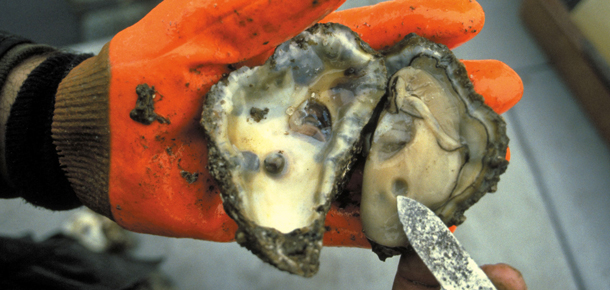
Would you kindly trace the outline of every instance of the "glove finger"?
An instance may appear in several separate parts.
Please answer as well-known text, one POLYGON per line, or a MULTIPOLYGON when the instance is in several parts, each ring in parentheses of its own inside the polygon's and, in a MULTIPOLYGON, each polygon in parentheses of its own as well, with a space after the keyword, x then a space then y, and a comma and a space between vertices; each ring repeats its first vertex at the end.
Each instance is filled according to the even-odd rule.
POLYGON ((320 22, 336 22, 347 26, 359 34, 361 38, 373 48, 378 50, 388 48, 402 39, 409 33, 415 33, 435 42, 445 44, 450 48, 454 48, 476 36, 484 25, 485 16, 481 7, 476 1, 466 0, 449 1, 443 0, 395 0, 374 5, 355 8, 331 13, 320 22))
MULTIPOLYGON (((480 5, 474 1, 464 0, 455 1, 437 0, 430 1, 426 0, 394 0, 370 6, 359 7, 331 13, 319 22, 324 23, 332 22, 343 24, 353 30, 374 49, 379 50, 387 49, 401 40, 410 33, 416 33, 435 42, 445 44, 450 48, 454 48, 476 36, 483 27, 485 19, 484 13, 480 5)), ((248 60, 240 65, 253 66, 261 65, 273 52, 273 48, 248 60)))
MULTIPOLYGON (((434 0, 436 1, 420 0, 413 1, 395 0, 374 5, 333 12, 320 22, 335 22, 343 24, 349 27, 360 35, 362 39, 375 49, 386 49, 403 39, 408 33, 414 32, 435 42, 444 44, 450 48, 454 48, 472 38, 482 29, 484 22, 484 13, 480 5, 474 1, 466 0, 454 1, 434 0)), ((502 62, 493 60, 468 60, 463 62, 478 93, 484 96, 487 104, 500 114, 505 112, 519 101, 523 93, 523 85, 520 78, 512 69, 502 62)))
POLYGON ((296 0, 288 1, 244 0, 224 1, 218 4, 214 1, 166 0, 161 3, 139 22, 121 32, 112 41, 116 43, 121 42, 121 53, 125 60, 151 59, 168 54, 179 54, 191 58, 193 62, 206 63, 233 63, 247 59, 272 48, 297 34, 340 6, 346 0, 296 0))
POLYGON ((507 111, 517 103, 521 98, 523 94, 523 84, 518 74, 507 65, 500 61, 494 60, 462 60, 463 63, 474 86, 475 91, 483 96, 486 104, 492 108, 496 113, 501 114, 507 111))
MULTIPOLYGON (((475 36, 482 28, 484 24, 484 13, 480 5, 474 1, 466 0, 455 1, 433 0, 417 0, 413 1, 395 0, 371 6, 360 7, 331 13, 320 22, 336 22, 346 25, 359 34, 361 38, 373 48, 379 50, 388 48, 396 43, 409 33, 414 32, 435 42, 444 44, 450 48, 454 48, 475 36)), ((508 110, 519 101, 523 93, 523 85, 520 78, 512 69, 502 62, 492 60, 476 61, 469 60, 463 62, 478 93, 484 96, 487 104, 500 114, 508 110)))

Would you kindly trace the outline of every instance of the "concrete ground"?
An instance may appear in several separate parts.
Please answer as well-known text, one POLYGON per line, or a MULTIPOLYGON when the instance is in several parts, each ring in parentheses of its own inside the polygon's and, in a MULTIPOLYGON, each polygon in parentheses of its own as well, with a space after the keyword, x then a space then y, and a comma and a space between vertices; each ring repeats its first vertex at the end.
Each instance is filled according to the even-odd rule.
MULTIPOLYGON (((486 12, 486 26, 476 38, 455 50, 458 57, 464 59, 497 59, 506 63, 518 72, 524 82, 525 92, 522 101, 504 115, 508 125, 512 157, 510 166, 503 176, 496 193, 488 195, 466 213, 468 219, 455 234, 479 264, 503 262, 508 263, 521 270, 530 289, 610 289, 610 252, 608 245, 610 234, 604 227, 610 222, 610 151, 578 103, 524 27, 518 16, 520 1, 501 1, 485 0, 480 2, 486 12)), ((180 289, 390 289, 398 261, 397 257, 381 263, 370 250, 337 248, 325 248, 322 252, 320 273, 309 280, 280 272, 261 262, 249 252, 234 243, 224 244, 187 239, 177 239, 138 234, 141 244, 138 254, 149 257, 166 256, 163 268, 172 278, 180 289)), ((35 208, 19 200, 1 200, 0 205, 0 234, 16 236, 32 232, 36 238, 43 238, 56 231, 73 212, 52 212, 35 208)), ((78 49, 97 52, 104 41, 77 46, 78 49)), ((345 6, 354 7, 379 1, 348 1, 345 6)))

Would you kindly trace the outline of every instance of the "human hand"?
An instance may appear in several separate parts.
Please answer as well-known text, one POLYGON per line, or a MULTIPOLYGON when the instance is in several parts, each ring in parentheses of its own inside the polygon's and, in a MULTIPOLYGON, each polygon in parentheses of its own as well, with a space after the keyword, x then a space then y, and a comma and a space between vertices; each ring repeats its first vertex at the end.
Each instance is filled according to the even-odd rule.
POLYGON ((113 219, 122 226, 132 231, 176 237, 187 237, 227 242, 234 239, 236 225, 224 212, 217 187, 207 169, 207 150, 205 137, 199 124, 204 98, 210 87, 244 61, 272 49, 316 22, 341 4, 343 0, 309 1, 222 1, 217 4, 211 1, 168 0, 161 3, 138 23, 116 35, 95 58, 89 59, 70 73, 58 89, 53 129, 54 137, 69 179, 82 202, 96 211, 113 219))
MULTIPOLYGON (((400 259, 392 290, 441 289, 438 282, 416 253, 412 251, 402 255, 400 259)), ((480 266, 498 290, 526 290, 527 286, 520 272, 507 264, 497 264, 493 265, 486 265, 480 266)))
MULTIPOLYGON (((217 241, 231 241, 237 226, 224 212, 216 184, 207 171, 207 154, 206 141, 198 123, 205 94, 213 84, 240 65, 257 65, 263 62, 275 46, 295 35, 340 5, 342 1, 286 1, 270 5, 268 1, 232 1, 221 4, 168 0, 163 2, 140 22, 118 34, 105 46, 100 55, 85 62, 71 72, 58 89, 53 129, 54 137, 69 179, 83 203, 114 220, 122 226, 133 231, 176 237, 187 237, 217 241), (141 108, 135 108, 139 96, 141 108)), ((413 31, 452 48, 472 38, 483 27, 484 15, 479 5, 468 1, 394 1, 333 13, 321 21, 342 23, 353 29, 375 49, 387 48, 413 31)), ((522 85, 517 75, 505 64, 495 61, 464 61, 475 88, 498 113, 504 112, 518 101, 522 93, 522 85)), ((356 204, 341 208, 335 203, 328 215, 326 224, 329 229, 324 240, 326 245, 369 247, 362 233, 356 204)), ((351 188, 357 196, 360 181, 357 172, 353 175, 351 188)))

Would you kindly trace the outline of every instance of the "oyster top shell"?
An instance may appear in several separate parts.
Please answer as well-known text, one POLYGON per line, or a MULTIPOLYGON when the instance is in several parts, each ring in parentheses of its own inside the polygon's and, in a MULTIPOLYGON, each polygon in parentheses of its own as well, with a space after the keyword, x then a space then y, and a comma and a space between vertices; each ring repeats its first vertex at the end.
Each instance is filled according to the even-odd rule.
POLYGON ((385 54, 387 70, 391 75, 388 85, 388 101, 379 117, 371 142, 364 169, 361 216, 365 233, 370 240, 382 246, 393 247, 407 246, 408 242, 397 215, 396 198, 399 194, 408 196, 431 208, 448 225, 458 225, 464 221, 463 212, 481 198, 486 192, 495 190, 500 174, 504 172, 508 163, 505 158, 508 140, 503 119, 484 103, 483 98, 475 92, 463 65, 445 46, 433 43, 412 33, 385 54))
POLYGON ((209 169, 222 188, 223 203, 227 212, 238 224, 237 241, 264 260, 283 270, 304 276, 316 274, 324 229, 324 218, 330 207, 331 198, 340 191, 356 152, 360 150, 360 133, 385 92, 386 69, 382 58, 349 29, 337 24, 319 24, 278 47, 269 61, 263 66, 239 69, 213 87, 208 94, 201 121, 209 138, 209 169))

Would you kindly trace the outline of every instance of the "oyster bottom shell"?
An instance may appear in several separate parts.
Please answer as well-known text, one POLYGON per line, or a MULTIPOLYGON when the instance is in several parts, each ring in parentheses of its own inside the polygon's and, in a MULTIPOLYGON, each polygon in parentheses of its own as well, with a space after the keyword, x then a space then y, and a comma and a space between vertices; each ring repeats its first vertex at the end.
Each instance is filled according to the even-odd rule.
POLYGON ((337 24, 319 24, 278 47, 269 61, 262 66, 237 70, 213 87, 208 94, 201 121, 209 140, 209 170, 221 186, 223 202, 226 212, 235 220, 239 227, 236 237, 237 242, 279 269, 307 277, 317 273, 324 229, 324 221, 332 198, 340 192, 356 154, 361 148, 360 136, 364 126, 368 122, 385 91, 387 76, 383 59, 348 28, 337 24))
POLYGON ((433 43, 412 33, 384 54, 389 75, 387 103, 380 115, 370 145, 364 169, 361 208, 361 216, 366 236, 374 243, 380 258, 399 253, 386 248, 406 247, 409 243, 398 218, 396 196, 403 195, 415 199, 432 209, 448 226, 461 224, 465 218, 463 213, 486 193, 495 191, 500 174, 505 171, 508 163, 505 159, 508 141, 504 120, 484 103, 483 98, 475 92, 463 65, 445 46, 433 43))

